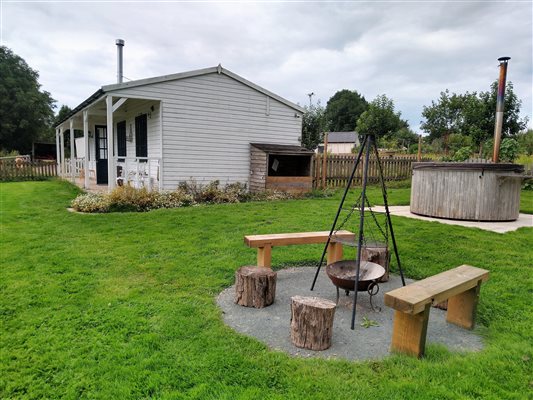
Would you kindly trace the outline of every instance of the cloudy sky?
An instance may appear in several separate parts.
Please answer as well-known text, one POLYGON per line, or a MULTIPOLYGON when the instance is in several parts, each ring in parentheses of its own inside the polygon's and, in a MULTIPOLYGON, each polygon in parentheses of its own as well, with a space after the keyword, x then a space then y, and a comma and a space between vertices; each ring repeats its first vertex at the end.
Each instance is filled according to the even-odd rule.
POLYGON ((124 75, 131 80, 214 66, 220 63, 226 68, 296 103, 309 104, 308 93, 314 92, 313 103, 319 100, 324 104, 338 89, 356 90, 370 100, 383 93, 394 100, 397 108, 416 131, 420 123, 422 107, 429 104, 446 88, 458 93, 487 90, 498 75, 498 57, 511 56, 508 75, 523 103, 522 114, 532 120, 532 0, 503 2, 485 1, 375 1, 311 2, 271 1, 254 2, 234 1, 175 2, 63 1, 17 1, 1 0, 1 43, 25 59, 30 66, 39 71, 41 84, 59 103, 74 107, 103 85, 116 82, 116 59, 115 38, 126 40, 124 75))

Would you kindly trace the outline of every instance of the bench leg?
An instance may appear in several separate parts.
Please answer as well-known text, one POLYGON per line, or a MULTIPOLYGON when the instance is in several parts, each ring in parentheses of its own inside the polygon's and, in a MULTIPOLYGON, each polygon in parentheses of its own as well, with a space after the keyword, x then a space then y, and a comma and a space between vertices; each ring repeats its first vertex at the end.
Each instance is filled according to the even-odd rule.
POLYGON ((272 246, 270 245, 265 245, 264 247, 260 247, 258 248, 257 257, 257 266, 260 267, 265 267, 270 268, 271 266, 271 254, 272 246))
POLYGON ((327 263, 328 265, 341 260, 343 259, 343 247, 341 243, 338 243, 330 242, 328 246, 327 253, 327 263))
POLYGON ((422 312, 414 315, 404 313, 400 311, 396 310, 394 315, 391 351, 403 353, 420 357, 424 356, 426 338, 430 307, 429 303, 422 312))
POLYGON ((475 315, 480 291, 481 281, 479 281, 476 287, 459 294, 448 299, 447 322, 454 324, 467 329, 474 329, 475 315))

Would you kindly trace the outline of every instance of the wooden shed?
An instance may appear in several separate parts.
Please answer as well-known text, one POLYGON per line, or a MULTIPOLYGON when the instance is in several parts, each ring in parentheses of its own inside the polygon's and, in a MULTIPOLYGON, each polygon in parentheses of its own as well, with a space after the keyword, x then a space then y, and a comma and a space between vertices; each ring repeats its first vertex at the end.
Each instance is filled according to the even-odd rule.
POLYGON ((250 168, 250 182, 249 186, 251 192, 258 192, 266 190, 274 190, 285 191, 291 193, 304 193, 312 190, 312 159, 314 152, 298 146, 273 144, 255 143, 251 143, 250 168))

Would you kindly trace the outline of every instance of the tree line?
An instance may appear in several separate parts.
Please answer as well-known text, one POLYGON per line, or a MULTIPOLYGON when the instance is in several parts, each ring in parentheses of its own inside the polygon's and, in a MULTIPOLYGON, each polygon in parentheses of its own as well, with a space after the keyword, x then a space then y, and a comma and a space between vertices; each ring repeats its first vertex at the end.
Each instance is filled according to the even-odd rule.
MULTIPOLYGON (((498 81, 494 81, 488 91, 460 94, 452 93, 447 89, 441 93, 439 98, 423 108, 420 128, 427 134, 423 139, 424 151, 429 152, 449 154, 451 159, 464 159, 474 154, 487 157, 492 147, 492 139, 494 131, 498 81)), ((370 104, 358 91, 344 89, 336 93, 328 101, 324 108, 320 103, 304 107, 302 144, 309 149, 314 149, 324 140, 323 132, 355 131, 361 134, 377 134, 380 147, 413 151, 417 149, 418 135, 413 132, 406 121, 401 118, 401 113, 396 111, 393 100, 384 95, 378 95, 370 104)), ((502 131, 504 154, 510 153, 509 159, 519 151, 529 155, 533 154, 533 130, 525 131, 529 119, 520 117, 521 102, 515 94, 512 82, 506 84, 504 118, 502 131)))

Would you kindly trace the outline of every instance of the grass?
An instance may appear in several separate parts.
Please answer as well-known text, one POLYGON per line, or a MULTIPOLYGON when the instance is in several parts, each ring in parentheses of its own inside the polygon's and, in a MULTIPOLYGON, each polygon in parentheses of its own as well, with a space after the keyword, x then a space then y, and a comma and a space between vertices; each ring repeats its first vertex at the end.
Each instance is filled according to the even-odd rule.
MULTIPOLYGON (((526 399, 533 391, 533 315, 532 306, 533 229, 523 228, 503 235, 480 230, 392 217, 404 268, 409 277, 421 278, 465 263, 489 269, 492 277, 482 288, 477 321, 485 340, 485 350, 475 353, 451 353, 441 346, 428 344, 426 358, 420 360, 394 355, 378 362, 354 362, 296 358, 268 348, 256 340, 237 333, 225 326, 214 299, 222 289, 232 284, 237 267, 255 262, 255 251, 241 244, 244 234, 329 229, 340 195, 331 198, 261 203, 230 204, 136 213, 93 215, 72 214, 65 210, 78 191, 66 182, 49 181, 0 184, 1 252, 0 398, 70 398, 111 399, 134 398, 175 399, 301 399, 372 398, 397 399, 526 399)), ((321 246, 278 247, 272 254, 275 266, 315 264, 321 255, 321 246)), ((409 188, 391 189, 389 199, 392 204, 409 204, 409 188)), ((522 211, 533 212, 533 192, 522 192, 522 211)), ((370 189, 371 201, 379 201, 378 189, 370 189)))

